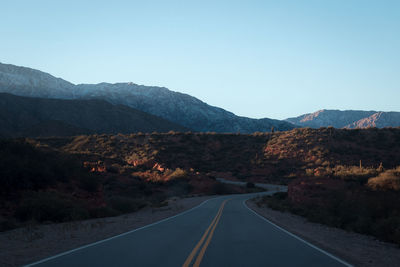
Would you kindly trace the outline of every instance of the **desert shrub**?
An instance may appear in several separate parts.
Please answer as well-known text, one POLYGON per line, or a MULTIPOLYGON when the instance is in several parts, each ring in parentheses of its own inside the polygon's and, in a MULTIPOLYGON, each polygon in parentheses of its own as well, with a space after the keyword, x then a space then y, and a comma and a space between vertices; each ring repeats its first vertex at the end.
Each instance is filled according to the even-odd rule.
POLYGON ((31 192, 22 200, 15 212, 15 217, 21 221, 34 220, 40 222, 48 221, 57 222, 62 222, 76 220, 87 219, 89 216, 87 209, 77 200, 62 194, 54 192, 31 192))
POLYGON ((0 220, 0 232, 7 231, 13 229, 17 227, 17 224, 14 218, 10 218, 12 219, 6 219, 0 220))
POLYGON ((220 182, 217 183, 212 186, 211 194, 218 194, 216 195, 222 194, 226 194, 226 185, 222 183, 218 183, 220 182))
POLYGON ((247 188, 254 188, 255 186, 255 184, 251 182, 247 182, 246 185, 247 188))
POLYGON ((118 164, 112 164, 111 166, 107 166, 107 172, 111 173, 118 174, 120 173, 120 169, 123 167, 118 164))
POLYGON ((165 206, 166 201, 167 199, 167 195, 165 193, 161 192, 157 192, 153 194, 150 199, 151 205, 154 207, 158 207, 165 206))
POLYGON ((391 169, 379 174, 379 176, 372 178, 368 179, 368 181, 367 186, 372 189, 375 190, 400 190, 400 167, 395 168, 397 169, 391 169))
POLYGON ((288 193, 286 192, 276 192, 278 193, 274 193, 273 196, 276 200, 277 199, 282 200, 287 199, 288 195, 288 193))
POLYGON ((174 172, 170 174, 169 178, 172 180, 186 177, 187 176, 187 172, 184 170, 180 168, 176 168, 174 172))
POLYGON ((334 176, 345 180, 358 180, 362 183, 366 182, 368 178, 378 175, 378 171, 374 168, 371 167, 369 168, 362 167, 361 169, 359 166, 348 166, 338 165, 333 168, 331 168, 332 171, 334 176))
POLYGON ((169 181, 164 185, 168 187, 168 196, 180 196, 189 194, 194 188, 190 183, 189 185, 188 179, 180 179, 176 180, 171 180, 169 181))
POLYGON ((6 192, 25 189, 36 189, 54 183, 54 177, 51 177, 51 171, 48 165, 45 164, 46 158, 44 154, 39 152, 32 146, 22 141, 0 141, 0 191, 6 192))
POLYGON ((80 185, 81 188, 89 192, 96 192, 98 189, 100 185, 100 181, 98 176, 87 174, 86 175, 82 175, 79 179, 80 185))
POLYGON ((70 155, 39 149, 34 147, 30 144, 25 142, 25 140, 2 140, 0 143, 0 192, 7 193, 23 190, 38 190, 47 188, 59 182, 66 182, 73 178, 84 176, 88 173, 81 165, 80 161, 70 155))
POLYGON ((272 195, 263 196, 259 202, 256 204, 260 206, 266 204, 270 208, 274 210, 285 211, 290 209, 290 204, 288 198, 288 196, 286 192, 278 192, 272 195))
POLYGON ((392 217, 380 219, 377 222, 372 224, 372 234, 376 236, 380 237, 385 240, 388 241, 400 244, 400 216, 392 216, 392 217))
POLYGON ((314 176, 314 169, 308 168, 304 171, 306 172, 306 176, 314 176))
POLYGON ((324 188, 326 189, 313 188, 319 192, 309 192, 306 194, 315 196, 314 201, 306 201, 306 198, 292 202, 287 193, 280 192, 270 196, 265 196, 258 203, 259 206, 265 204, 273 209, 283 211, 288 211, 304 217, 311 221, 364 234, 372 235, 382 240, 393 242, 400 244, 400 204, 398 201, 399 193, 394 191, 381 192, 379 191, 365 191, 362 186, 354 182, 347 182, 347 187, 340 190, 324 188))
POLYGON ((94 208, 89 210, 90 217, 93 218, 97 218, 110 217, 119 215, 120 212, 117 211, 109 207, 97 207, 99 208, 94 208))
POLYGON ((173 136, 178 134, 180 134, 176 132, 172 130, 167 133, 169 135, 173 135, 173 136))
POLYGON ((111 208, 121 213, 127 213, 136 211, 140 209, 145 206, 145 202, 143 200, 120 196, 115 196, 108 199, 108 203, 110 204, 111 208))

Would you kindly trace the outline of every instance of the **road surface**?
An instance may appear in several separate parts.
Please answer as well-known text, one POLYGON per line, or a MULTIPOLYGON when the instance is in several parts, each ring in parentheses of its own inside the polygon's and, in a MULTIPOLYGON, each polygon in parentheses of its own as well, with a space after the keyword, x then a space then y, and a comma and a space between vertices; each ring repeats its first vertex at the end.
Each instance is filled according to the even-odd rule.
MULTIPOLYGON (((261 188, 266 189, 272 191, 287 191, 287 186, 283 185, 278 185, 259 183, 254 183, 255 186, 261 188)), ((223 183, 232 184, 240 186, 247 186, 247 182, 237 181, 227 180, 223 178, 216 178, 216 180, 223 183)))
MULTIPOLYGON (((27 266, 94 266, 98 267, 103 266, 185 266, 247 266, 346 266, 345 262, 311 245, 275 226, 249 209, 245 204, 245 200, 253 197, 258 194, 224 196, 212 199, 190 210, 168 219, 130 232, 39 261, 27 266)), ((268 192, 260 194, 269 194, 273 192, 268 192)))

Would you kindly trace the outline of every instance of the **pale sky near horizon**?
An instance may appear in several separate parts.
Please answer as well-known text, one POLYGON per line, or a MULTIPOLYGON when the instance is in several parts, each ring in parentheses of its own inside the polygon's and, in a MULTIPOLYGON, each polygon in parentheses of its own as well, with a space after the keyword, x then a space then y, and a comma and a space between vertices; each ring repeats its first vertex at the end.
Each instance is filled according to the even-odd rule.
POLYGON ((44 1, 0 0, 0 62, 29 67, 41 70, 74 83, 125 82, 161 86, 194 96, 212 105, 221 107, 238 115, 259 118, 265 117, 282 119, 322 109, 348 109, 400 111, 400 1, 375 0, 275 1, 230 0, 222 1, 167 1, 82 1, 44 1))

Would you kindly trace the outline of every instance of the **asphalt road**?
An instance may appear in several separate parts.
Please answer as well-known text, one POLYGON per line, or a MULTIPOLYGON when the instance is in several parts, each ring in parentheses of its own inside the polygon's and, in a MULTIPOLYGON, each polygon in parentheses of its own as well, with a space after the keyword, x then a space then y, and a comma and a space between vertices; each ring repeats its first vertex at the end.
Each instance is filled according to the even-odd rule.
MULTIPOLYGON (((270 191, 287 191, 287 186, 283 185, 278 185, 259 183, 254 183, 255 186, 258 187, 269 190, 270 191)), ((223 183, 232 184, 240 186, 246 186, 247 184, 247 182, 227 180, 223 178, 216 178, 216 180, 223 183)))
POLYGON ((244 201, 254 195, 240 195, 224 196, 209 200, 194 208, 181 214, 154 224, 105 240, 52 257, 27 266, 130 266, 216 266, 220 267, 229 266, 346 266, 346 263, 273 225, 246 207, 244 201))

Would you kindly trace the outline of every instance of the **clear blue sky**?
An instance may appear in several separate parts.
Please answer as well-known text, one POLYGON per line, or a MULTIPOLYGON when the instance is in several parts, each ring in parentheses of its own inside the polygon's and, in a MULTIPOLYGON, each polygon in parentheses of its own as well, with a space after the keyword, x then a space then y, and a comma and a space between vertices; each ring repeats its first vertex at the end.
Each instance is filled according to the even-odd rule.
POLYGON ((0 4, 0 62, 36 68, 75 83, 122 82, 130 81, 138 84, 164 86, 172 90, 190 94, 210 104, 221 107, 240 115, 259 118, 266 117, 281 119, 323 109, 351 109, 400 111, 400 1, 370 0, 333 0, 253 1, 249 0, 205 1, 161 1, 99 1, 40 1, 2 0, 0 4))

